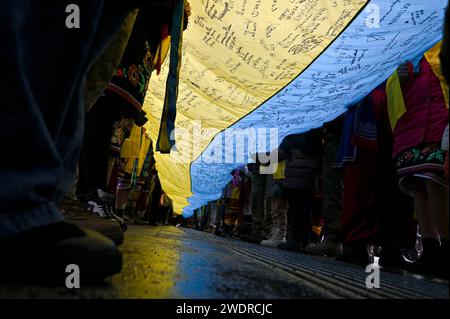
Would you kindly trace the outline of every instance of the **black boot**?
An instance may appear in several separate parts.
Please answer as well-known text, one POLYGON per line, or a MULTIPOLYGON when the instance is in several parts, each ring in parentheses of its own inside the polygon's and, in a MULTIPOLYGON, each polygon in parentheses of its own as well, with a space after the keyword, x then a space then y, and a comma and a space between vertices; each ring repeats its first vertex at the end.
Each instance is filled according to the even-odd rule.
POLYGON ((379 265, 384 267, 391 268, 401 268, 402 266, 402 252, 400 248, 393 244, 388 243, 381 246, 381 250, 379 253, 379 265))
POLYGON ((358 242, 353 242, 345 244, 342 251, 334 257, 337 260, 355 264, 367 265, 370 262, 367 248, 368 244, 366 241, 356 241, 358 242))
MULTIPOLYGON (((440 244, 438 240, 433 238, 423 238, 422 241, 423 249, 422 253, 417 260, 411 262, 411 261, 406 259, 405 269, 412 272, 421 274, 425 274, 439 277, 443 277, 442 270, 441 249, 440 244)), ((447 271, 448 274, 448 268, 447 271)))

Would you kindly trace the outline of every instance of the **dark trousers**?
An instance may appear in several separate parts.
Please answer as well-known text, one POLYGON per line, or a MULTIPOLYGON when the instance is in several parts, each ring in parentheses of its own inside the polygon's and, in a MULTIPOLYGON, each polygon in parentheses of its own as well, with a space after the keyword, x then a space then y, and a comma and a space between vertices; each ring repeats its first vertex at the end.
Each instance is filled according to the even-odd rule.
POLYGON ((312 226, 311 222, 312 218, 313 199, 313 195, 312 191, 308 191, 284 188, 283 191, 284 196, 286 197, 288 202, 287 223, 287 241, 292 241, 307 244, 312 226))
POLYGON ((86 113, 86 122, 84 134, 84 138, 79 159, 79 178, 76 192, 78 197, 86 196, 98 189, 107 190, 107 175, 111 144, 111 139, 114 122, 120 119, 120 113, 119 108, 110 95, 106 95, 99 98, 92 108, 86 113))
POLYGON ((416 227, 413 218, 413 201, 400 191, 396 171, 395 163, 392 159, 392 148, 393 140, 386 105, 375 109, 377 121, 378 150, 369 150, 359 147, 356 161, 345 166, 344 177, 344 183, 343 212, 341 222, 340 240, 348 245, 357 242, 378 244, 387 247, 400 247, 413 244, 415 240, 416 227))
POLYGON ((148 205, 147 210, 145 217, 146 220, 149 220, 150 223, 155 223, 160 221, 161 219, 160 205, 160 200, 162 193, 162 189, 161 184, 159 179, 158 177, 155 181, 155 185, 148 205))
POLYGON ((336 134, 332 135, 330 134, 325 137, 323 149, 322 164, 323 188, 323 199, 321 209, 324 222, 324 232, 329 237, 334 239, 338 236, 342 211, 342 200, 344 188, 343 177, 342 172, 334 167, 337 152, 339 147, 340 135, 336 134))
POLYGON ((261 174, 253 172, 251 175, 251 204, 252 226, 252 233, 254 236, 264 238, 267 233, 271 228, 272 224, 271 215, 271 201, 268 195, 267 189, 268 187, 268 175, 261 174))
POLYGON ((93 1, 89 0, 57 1, 15 0, 13 1, 0 1, 0 64, 4 81, 1 86, 0 99, 0 136, 4 137, 2 147, 4 151, 0 159, 0 233, 0 237, 8 236, 32 228, 56 222, 64 219, 57 208, 61 197, 72 187, 81 146, 84 120, 83 97, 85 75, 90 64, 99 56, 118 29, 129 11, 133 8, 132 1, 111 4, 104 0, 93 1), (81 14, 80 29, 67 29, 65 21, 68 15, 65 11, 67 4, 78 4, 81 14))

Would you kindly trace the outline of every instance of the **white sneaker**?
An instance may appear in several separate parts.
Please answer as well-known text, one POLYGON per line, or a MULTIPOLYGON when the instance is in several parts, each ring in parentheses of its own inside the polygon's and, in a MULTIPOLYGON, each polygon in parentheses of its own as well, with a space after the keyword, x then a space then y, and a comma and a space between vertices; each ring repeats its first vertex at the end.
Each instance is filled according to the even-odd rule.
POLYGON ((107 215, 103 218, 116 218, 114 210, 115 202, 115 194, 108 193, 98 188, 97 192, 98 196, 98 200, 96 200, 97 204, 101 205, 102 209, 105 211, 105 215, 107 215))
POLYGON ((102 218, 110 218, 110 217, 106 209, 103 204, 93 200, 87 203, 88 205, 88 209, 92 214, 97 215, 102 218))

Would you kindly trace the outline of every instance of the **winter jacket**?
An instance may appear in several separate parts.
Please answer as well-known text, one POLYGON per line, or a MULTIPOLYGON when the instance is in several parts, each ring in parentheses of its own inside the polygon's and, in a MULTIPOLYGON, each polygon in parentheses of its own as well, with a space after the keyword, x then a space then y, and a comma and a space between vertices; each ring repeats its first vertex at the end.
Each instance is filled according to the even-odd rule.
POLYGON ((282 183, 283 188, 295 189, 305 191, 312 191, 315 186, 322 140, 320 130, 314 130, 301 134, 296 134, 288 136, 284 139, 279 147, 279 151, 288 156, 285 162, 285 177, 282 183))
POLYGON ((305 155, 301 150, 293 150, 291 156, 286 161, 285 174, 285 178, 282 184, 284 188, 288 188, 302 190, 313 190, 315 185, 315 180, 317 172, 318 163, 318 159, 314 157, 305 155))
MULTIPOLYGON (((445 128, 448 122, 448 112, 440 80, 435 74, 427 59, 423 58, 420 63, 420 73, 417 75, 412 75, 410 80, 406 87, 402 89, 406 111, 398 121, 393 132, 394 136, 394 141, 393 156, 394 158, 403 151, 413 147, 428 143, 440 143, 445 128)), ((448 95, 448 86, 446 89, 448 95)))

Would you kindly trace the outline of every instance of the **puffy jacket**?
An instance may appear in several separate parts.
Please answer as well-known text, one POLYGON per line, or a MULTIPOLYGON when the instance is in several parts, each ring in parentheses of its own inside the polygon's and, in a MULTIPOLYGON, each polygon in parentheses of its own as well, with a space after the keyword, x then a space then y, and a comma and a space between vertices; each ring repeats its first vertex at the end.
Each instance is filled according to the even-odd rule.
POLYGON ((434 73, 427 60, 423 58, 420 64, 420 73, 412 78, 403 92, 406 111, 398 121, 393 133, 395 141, 393 151, 394 158, 403 151, 416 146, 427 143, 440 143, 444 130, 448 123, 448 110, 446 106, 442 88, 439 79, 434 73))
POLYGON ((321 129, 316 129, 305 133, 290 135, 285 138, 279 147, 280 151, 281 152, 287 155, 285 163, 285 177, 283 181, 283 188, 288 188, 302 190, 313 190, 315 185, 321 149, 322 137, 321 129))
POLYGON ((318 163, 318 157, 309 156, 305 155, 301 150, 293 150, 290 157, 286 160, 285 167, 285 177, 282 185, 284 188, 288 188, 302 190, 313 190, 315 185, 315 180, 317 175, 318 163))

